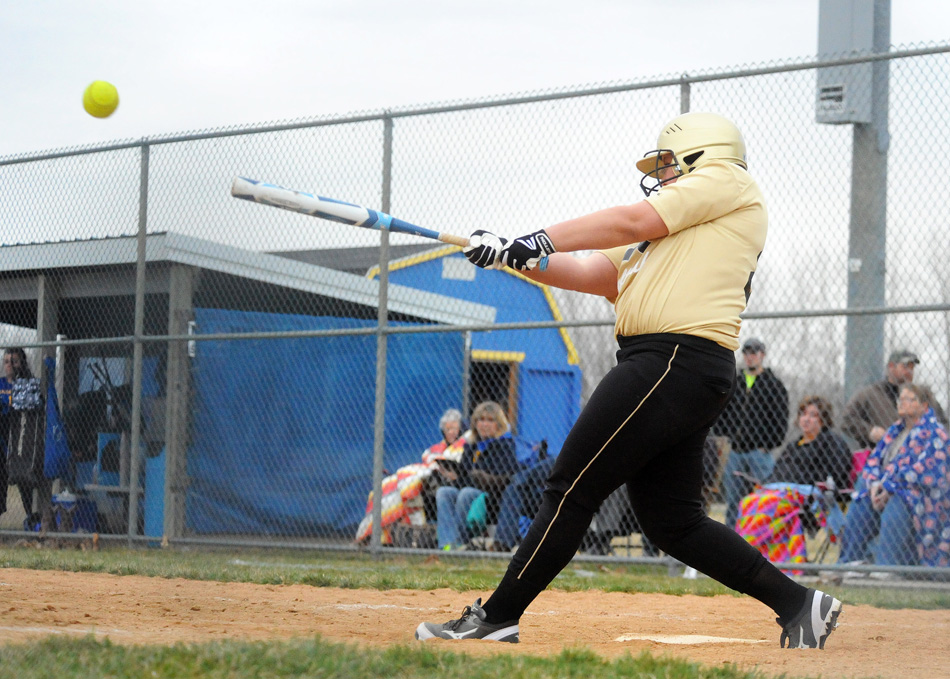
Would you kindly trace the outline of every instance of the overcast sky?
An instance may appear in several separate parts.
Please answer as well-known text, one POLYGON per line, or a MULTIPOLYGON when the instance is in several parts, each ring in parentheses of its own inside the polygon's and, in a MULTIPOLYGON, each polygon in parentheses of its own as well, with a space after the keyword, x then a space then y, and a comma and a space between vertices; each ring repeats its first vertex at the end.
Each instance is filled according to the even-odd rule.
MULTIPOLYGON (((0 157, 89 144, 216 128, 620 81, 814 56, 817 52, 818 0, 478 0, 227 0, 34 0, 6 1, 0 23, 0 157), (81 95, 88 82, 99 79, 112 81, 120 92, 121 104, 114 116, 100 121, 82 111, 81 95)), ((940 0, 892 0, 892 44, 908 46, 950 40, 950 4, 940 0)))

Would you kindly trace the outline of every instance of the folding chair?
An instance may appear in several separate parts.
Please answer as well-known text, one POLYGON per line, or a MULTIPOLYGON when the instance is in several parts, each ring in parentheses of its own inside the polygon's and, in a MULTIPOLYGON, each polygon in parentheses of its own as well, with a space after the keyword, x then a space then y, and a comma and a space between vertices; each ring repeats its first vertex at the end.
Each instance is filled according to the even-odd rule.
POLYGON ((870 453, 870 449, 860 449, 852 452, 850 477, 851 487, 844 489, 830 487, 825 484, 817 484, 825 496, 826 503, 829 507, 835 505, 840 510, 833 515, 825 528, 826 532, 824 538, 819 544, 815 554, 815 562, 822 563, 828 555, 831 546, 840 543, 844 520, 844 514, 850 501, 853 490, 870 453))
POLYGON ((814 554, 813 563, 823 563, 828 555, 831 546, 840 543, 844 525, 844 513, 847 502, 846 498, 850 498, 851 489, 837 489, 829 487, 825 484, 818 484, 817 488, 822 494, 826 517, 823 523, 824 536, 819 542, 814 554))

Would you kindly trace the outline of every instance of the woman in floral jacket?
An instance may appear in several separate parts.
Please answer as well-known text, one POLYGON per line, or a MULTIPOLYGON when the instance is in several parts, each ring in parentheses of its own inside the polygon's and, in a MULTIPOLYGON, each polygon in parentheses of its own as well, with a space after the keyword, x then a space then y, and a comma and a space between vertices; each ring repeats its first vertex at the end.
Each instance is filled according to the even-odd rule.
POLYGON ((918 385, 904 384, 898 399, 899 420, 891 426, 868 458, 846 518, 839 563, 861 563, 872 555, 875 563, 881 565, 915 565, 942 567, 950 566, 950 470, 947 459, 948 433, 938 421, 931 406, 929 390, 918 385), (878 540, 871 555, 869 547, 876 536, 878 540))

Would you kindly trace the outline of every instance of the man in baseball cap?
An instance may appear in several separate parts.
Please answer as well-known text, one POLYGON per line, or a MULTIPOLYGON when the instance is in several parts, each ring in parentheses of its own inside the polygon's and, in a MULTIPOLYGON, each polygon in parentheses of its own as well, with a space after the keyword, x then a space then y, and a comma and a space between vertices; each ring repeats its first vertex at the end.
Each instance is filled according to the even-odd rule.
MULTIPOLYGON (((856 393, 848 403, 843 418, 842 427, 843 431, 854 438, 862 448, 872 449, 883 436, 889 426, 897 420, 897 399, 901 386, 914 381, 915 368, 921 362, 915 352, 902 348, 891 351, 889 355, 884 379, 867 386, 856 393)), ((946 415, 935 399, 931 403, 937 417, 941 422, 946 423, 946 415)))
POLYGON ((766 347, 763 341, 757 338, 751 338, 746 340, 742 347, 743 354, 752 353, 763 353, 766 351, 766 347))
POLYGON ((920 363, 918 356, 915 353, 905 349, 899 349, 891 352, 891 353, 888 359, 888 364, 903 365, 911 364, 916 365, 920 363))

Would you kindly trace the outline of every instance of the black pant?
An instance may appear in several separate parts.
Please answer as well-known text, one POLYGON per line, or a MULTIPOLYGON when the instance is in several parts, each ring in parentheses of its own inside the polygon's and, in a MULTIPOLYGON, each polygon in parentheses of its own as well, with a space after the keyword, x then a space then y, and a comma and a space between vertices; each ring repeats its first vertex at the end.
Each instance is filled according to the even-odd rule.
POLYGON ((804 599, 805 589, 784 576, 732 530, 706 516, 703 499, 703 445, 709 429, 726 404, 736 377, 734 353, 709 340, 685 335, 664 334, 622 338, 617 364, 597 387, 568 436, 549 477, 541 507, 499 587, 484 606, 492 621, 514 620, 572 559, 598 507, 614 490, 627 482, 633 508, 644 534, 662 551, 732 588, 757 597, 782 615, 794 615, 804 599))
POLYGON ((52 525, 52 480, 45 478, 41 472, 38 476, 38 481, 30 483, 16 483, 26 516, 25 525, 25 530, 33 530, 36 524, 40 524, 42 531, 47 531, 56 527, 52 525), (34 512, 34 491, 37 491, 37 503, 34 512))

